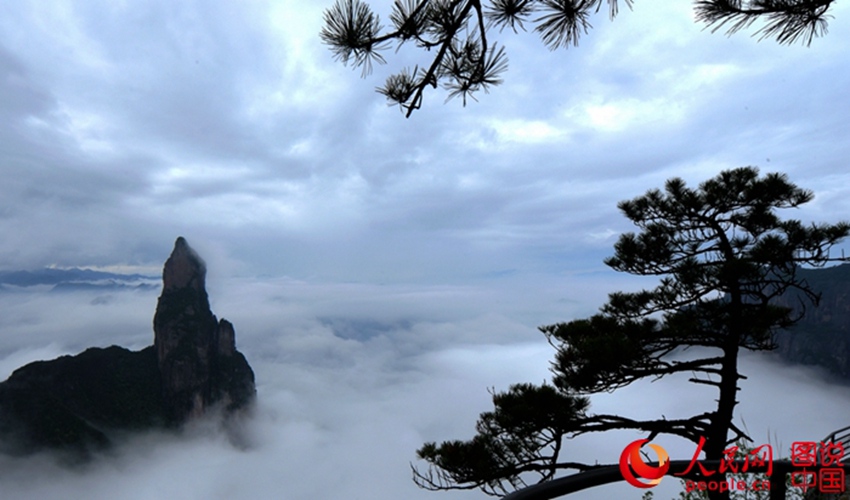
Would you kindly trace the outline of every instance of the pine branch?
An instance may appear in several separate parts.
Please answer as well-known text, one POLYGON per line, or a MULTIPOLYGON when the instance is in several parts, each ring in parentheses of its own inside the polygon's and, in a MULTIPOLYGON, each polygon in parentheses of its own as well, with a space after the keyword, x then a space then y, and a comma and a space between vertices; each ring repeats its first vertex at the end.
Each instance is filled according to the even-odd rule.
POLYGON ((828 26, 827 19, 832 18, 826 13, 835 0, 701 0, 696 2, 695 8, 697 21, 703 22, 715 32, 725 27, 727 35, 731 35, 751 26, 760 19, 766 19, 766 24, 754 33, 760 40, 773 37, 781 44, 792 44, 801 39, 806 46, 811 45, 813 38, 826 35, 828 26))
MULTIPOLYGON (((498 26, 500 34, 506 26, 516 33, 530 22, 541 37, 543 44, 551 50, 576 46, 592 27, 591 20, 607 2, 609 18, 613 20, 620 12, 619 0, 490 0, 484 5, 481 0, 394 0, 389 17, 392 29, 383 33, 378 17, 364 0, 338 0, 324 14, 325 24, 319 36, 340 62, 362 68, 362 76, 369 74, 376 62, 382 64, 386 61, 381 53, 393 39, 400 46, 410 41, 429 54, 430 62, 416 65, 414 70, 404 69, 388 78, 384 86, 376 89, 392 103, 399 105, 407 117, 422 106, 426 88, 442 86, 449 91, 449 98, 461 96, 464 104, 478 92, 502 83, 499 75, 507 69, 507 57, 503 48, 496 49, 489 30, 498 26)), ((724 28, 729 36, 764 20, 764 24, 753 33, 760 39, 774 38, 781 44, 790 44, 800 40, 807 45, 827 32, 828 11, 835 0, 698 0, 695 4, 696 20, 715 32, 724 28)), ((625 5, 631 9, 633 0, 625 0, 625 5)))

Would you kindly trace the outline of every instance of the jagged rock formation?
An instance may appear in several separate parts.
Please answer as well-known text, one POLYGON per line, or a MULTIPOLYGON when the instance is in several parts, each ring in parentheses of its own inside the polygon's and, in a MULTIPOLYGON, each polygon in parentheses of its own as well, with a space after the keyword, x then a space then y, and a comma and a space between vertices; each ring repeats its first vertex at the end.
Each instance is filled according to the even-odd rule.
POLYGON ((205 284, 205 264, 181 236, 163 269, 163 289, 154 318, 154 345, 139 351, 130 351, 121 347, 91 348, 76 356, 63 356, 54 360, 34 362, 16 370, 0 387, 0 452, 19 454, 47 448, 86 452, 91 449, 109 446, 113 432, 159 427, 177 427, 215 407, 220 407, 227 415, 250 406, 255 397, 254 374, 244 356, 236 349, 234 326, 224 319, 218 322, 210 310, 205 284))
POLYGON ((254 395, 253 373, 242 355, 235 349, 235 333, 232 325, 224 319, 217 321, 210 308, 205 286, 206 267, 202 261, 181 236, 176 242, 174 249, 163 269, 163 289, 154 319, 155 345, 159 369, 162 376, 165 413, 169 421, 180 422, 203 414, 206 409, 218 403, 232 409, 246 405, 254 395))

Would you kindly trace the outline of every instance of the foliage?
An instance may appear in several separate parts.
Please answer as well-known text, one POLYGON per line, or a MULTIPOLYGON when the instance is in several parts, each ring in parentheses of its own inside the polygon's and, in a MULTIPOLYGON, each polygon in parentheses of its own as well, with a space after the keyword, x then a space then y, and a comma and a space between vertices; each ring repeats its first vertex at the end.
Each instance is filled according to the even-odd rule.
POLYGON ((658 287, 633 293, 613 292, 598 315, 540 328, 555 349, 553 386, 522 386, 520 392, 534 408, 505 406, 494 394, 495 412, 481 414, 474 440, 426 444, 418 454, 430 464, 427 474, 413 470, 418 485, 431 489, 480 488, 492 495, 522 486, 532 471, 541 482, 566 469, 587 470, 590 466, 560 460, 563 443, 558 439, 614 429, 636 429, 647 433, 649 440, 662 433, 680 436, 698 444, 705 437, 705 459, 720 460, 726 447, 747 435, 733 423, 740 374, 737 365, 739 350, 774 350, 774 333, 795 323, 801 316, 775 303, 789 290, 797 291, 801 302, 817 303, 818 297, 796 273, 801 265, 820 266, 839 259, 830 258, 829 249, 850 233, 850 223, 804 225, 800 220, 780 220, 775 211, 798 207, 814 198, 811 192, 792 185, 784 174, 760 175, 754 167, 724 171, 693 189, 677 178, 667 181, 664 192, 654 189, 642 196, 619 204, 620 210, 639 228, 639 233, 623 233, 615 245, 615 254, 604 262, 615 270, 659 278, 658 287), (659 378, 678 373, 690 374, 690 382, 717 388, 716 408, 684 419, 635 420, 616 415, 588 414, 587 395, 615 390, 638 380, 659 378), (670 355, 691 347, 701 348, 694 359, 673 359, 670 355), (495 433, 487 423, 495 418, 500 423, 495 433), (554 403, 571 408, 575 411, 555 411, 554 403), (529 417, 537 413, 554 417, 542 420, 529 417), (474 456, 476 467, 469 468, 469 457, 474 456), (547 398, 531 399, 539 393, 547 398))
POLYGON ((430 489, 473 489, 479 487, 486 493, 501 497, 512 489, 527 486, 523 473, 534 473, 541 481, 551 479, 555 471, 566 466, 557 462, 563 439, 574 430, 573 423, 584 416, 589 403, 587 398, 567 396, 548 385, 515 384, 507 392, 493 394, 494 411, 482 413, 476 426, 478 435, 469 442, 455 441, 445 442, 438 446, 434 443, 426 443, 417 453, 419 458, 434 464, 441 472, 431 469, 423 475, 414 470, 415 481, 421 486, 430 489))
MULTIPOLYGON (((591 27, 590 19, 603 8, 603 0, 424 0, 394 0, 389 19, 392 27, 386 31, 368 3, 362 0, 337 0, 324 14, 325 25, 319 36, 339 61, 362 68, 364 76, 371 72, 373 62, 384 63, 383 51, 395 40, 400 47, 408 42, 429 53, 430 63, 401 70, 388 78, 384 86, 378 89, 391 103, 399 105, 408 116, 422 105, 424 89, 442 84, 449 92, 449 97, 474 98, 474 93, 502 83, 501 74, 508 68, 505 50, 493 41, 492 29, 498 28, 500 33, 507 27, 516 32, 531 23, 548 49, 575 46, 591 27)), ((758 20, 766 20, 766 24, 755 32, 762 39, 772 37, 784 45, 800 41, 810 45, 814 37, 826 34, 829 8, 835 0, 700 0, 695 3, 695 18, 715 31, 724 28, 731 34, 750 27, 758 20)), ((607 0, 609 18, 613 19, 620 11, 618 0, 607 0)), ((625 5, 631 9, 633 0, 624 0, 625 5)))

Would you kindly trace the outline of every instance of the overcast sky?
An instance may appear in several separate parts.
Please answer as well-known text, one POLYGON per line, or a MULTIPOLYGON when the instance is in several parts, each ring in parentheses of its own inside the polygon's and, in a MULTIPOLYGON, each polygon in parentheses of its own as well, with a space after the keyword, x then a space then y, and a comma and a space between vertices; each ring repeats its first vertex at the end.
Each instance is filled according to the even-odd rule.
MULTIPOLYGON (((676 175, 695 185, 724 169, 747 165, 787 173, 792 181, 815 192, 816 199, 793 216, 830 223, 850 217, 848 118, 850 8, 837 1, 828 35, 807 47, 756 41, 745 32, 729 38, 694 25, 691 1, 639 0, 612 23, 601 13, 579 47, 551 52, 532 34, 502 33, 510 64, 504 84, 464 106, 439 89, 426 92, 424 107, 407 119, 373 90, 403 63, 425 62, 404 51, 366 78, 336 62, 318 37, 327 2, 17 1, 0 5, 0 270, 74 266, 158 273, 180 234, 207 260, 213 311, 235 322, 238 343, 258 372, 258 387, 267 404, 259 428, 283 428, 271 450, 298 449, 320 462, 338 447, 350 456, 382 430, 399 433, 398 440, 375 460, 396 467, 386 485, 361 498, 415 498, 407 467, 421 441, 469 437, 477 413, 489 409, 487 387, 506 388, 511 381, 543 381, 551 351, 533 327, 591 314, 611 291, 647 283, 609 271, 602 263, 619 234, 631 228, 615 207, 676 175)), ((150 343, 155 294, 139 293, 105 299, 6 295, 0 298, 2 368, 7 372, 23 362, 113 343, 139 348, 150 343)), ((368 474, 363 462, 334 457, 333 467, 356 479, 331 486, 297 469, 288 470, 285 481, 308 498, 337 498, 368 474), (319 481, 328 490, 303 489, 319 481)), ((145 461, 121 469, 127 475, 141 467, 154 482, 156 474, 145 461)), ((203 491, 183 486, 177 497, 208 498, 203 491)), ((146 454, 186 460, 174 447, 146 454)), ((479 498, 474 495, 422 494, 424 498, 479 498)), ((387 13, 390 2, 375 2, 377 11, 387 13)))

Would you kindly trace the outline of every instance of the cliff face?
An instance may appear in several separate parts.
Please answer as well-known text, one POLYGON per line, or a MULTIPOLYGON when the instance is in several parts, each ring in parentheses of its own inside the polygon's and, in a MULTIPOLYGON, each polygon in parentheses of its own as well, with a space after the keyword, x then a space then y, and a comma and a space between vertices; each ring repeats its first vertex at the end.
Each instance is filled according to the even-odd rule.
POLYGON ((205 264, 181 236, 163 269, 163 288, 154 318, 154 345, 140 351, 130 351, 121 347, 91 348, 76 356, 63 356, 54 360, 34 362, 18 369, 0 387, 0 453, 26 453, 46 448, 81 451, 108 446, 112 432, 159 427, 177 427, 215 407, 221 407, 226 414, 248 407, 255 398, 254 373, 244 357, 236 348, 234 326, 224 319, 218 322, 210 310, 205 283, 205 264))
POLYGON ((175 423, 202 415, 210 406, 220 403, 230 410, 246 405, 254 396, 254 375, 244 358, 235 348, 235 334, 232 324, 224 319, 217 321, 210 308, 205 286, 206 265, 181 236, 176 242, 173 252, 166 262, 163 271, 163 290, 159 299, 154 320, 155 346, 163 387, 163 402, 167 419, 175 423))
POLYGON ((850 382, 850 263, 829 268, 802 270, 798 271, 798 276, 805 279, 809 287, 822 296, 818 307, 814 306, 798 292, 789 293, 782 297, 781 305, 792 308, 796 313, 804 312, 802 319, 789 330, 781 332, 777 335, 778 351, 782 358, 790 362, 823 367, 833 374, 850 382))

